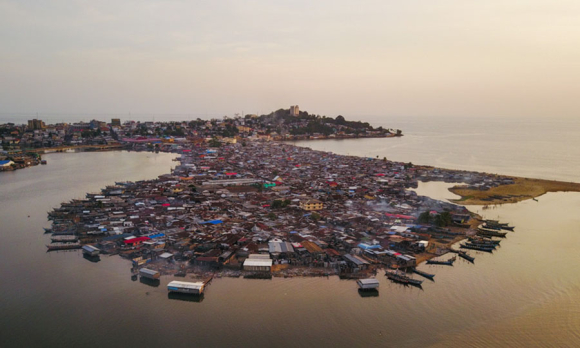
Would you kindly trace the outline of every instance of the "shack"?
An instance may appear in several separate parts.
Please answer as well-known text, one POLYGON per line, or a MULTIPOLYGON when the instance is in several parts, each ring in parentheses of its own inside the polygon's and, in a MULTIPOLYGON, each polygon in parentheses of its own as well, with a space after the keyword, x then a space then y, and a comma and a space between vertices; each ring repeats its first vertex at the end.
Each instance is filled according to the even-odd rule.
POLYGON ((151 280, 156 280, 160 278, 160 273, 157 271, 145 268, 141 268, 139 271, 139 275, 144 278, 153 279, 151 280))
POLYGON ((83 254, 92 257, 94 257, 99 255, 100 249, 90 245, 84 245, 82 248, 82 250, 83 254))
POLYGON ((205 285, 203 282, 194 282, 196 283, 191 282, 171 281, 167 286, 169 292, 175 292, 188 294, 199 295, 203 294, 204 289, 205 285))
POLYGON ((243 262, 243 269, 250 271, 259 271, 270 272, 272 267, 272 261, 268 255, 252 254, 243 262))

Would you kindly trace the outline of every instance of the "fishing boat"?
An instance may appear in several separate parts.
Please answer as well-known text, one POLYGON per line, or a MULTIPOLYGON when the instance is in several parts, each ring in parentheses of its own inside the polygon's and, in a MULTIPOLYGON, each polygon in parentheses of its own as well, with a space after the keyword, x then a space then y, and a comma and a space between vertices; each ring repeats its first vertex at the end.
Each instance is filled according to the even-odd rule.
POLYGON ((452 266, 454 262, 456 259, 456 257, 454 256, 446 261, 434 260, 427 260, 426 263, 429 264, 443 265, 447 265, 452 266))
POLYGON ((497 245, 497 244, 488 243, 483 241, 468 241, 470 242, 466 242, 466 244, 483 247, 487 248, 496 249, 497 245))
POLYGON ((470 262, 474 262, 474 260, 475 258, 469 255, 464 251, 459 251, 458 254, 460 257, 470 262))
POLYGON ((51 241, 56 242, 76 242, 78 241, 78 237, 74 235, 55 235, 51 236, 51 241))
POLYGON ((489 253, 493 252, 493 248, 486 247, 482 246, 472 245, 474 244, 464 243, 466 244, 461 244, 460 247, 464 249, 468 249, 480 251, 491 252, 489 253))
POLYGON ((395 271, 387 271, 385 275, 386 275, 388 279, 392 280, 392 281, 404 284, 409 284, 409 278, 395 271))
POLYGON ((416 286, 421 286, 421 285, 423 281, 415 279, 406 275, 402 272, 398 271, 387 271, 386 274, 387 277, 392 280, 403 284, 408 284, 416 286))
POLYGON ((507 234, 507 232, 500 232, 496 230, 487 229, 480 226, 478 229, 477 234, 481 236, 501 237, 505 237, 507 234))
POLYGON ((48 245, 47 244, 48 251, 65 250, 79 249, 82 247, 80 243, 76 242, 78 243, 55 243, 48 245))
POLYGON ((505 223, 500 223, 499 221, 493 220, 485 220, 484 222, 486 226, 493 228, 497 228, 507 230, 513 231, 514 229, 514 227, 513 226, 509 226, 509 224, 505 223))
POLYGON ((54 235, 74 235, 75 233, 74 231, 70 230, 65 230, 57 231, 53 230, 52 233, 54 235))
POLYGON ((429 279, 433 280, 435 274, 431 274, 426 272, 421 271, 415 268, 412 268, 412 271, 417 274, 429 279))
POLYGON ((483 242, 487 244, 498 245, 501 243, 501 240, 494 240, 492 239, 479 236, 480 237, 470 237, 467 239, 471 242, 483 242))

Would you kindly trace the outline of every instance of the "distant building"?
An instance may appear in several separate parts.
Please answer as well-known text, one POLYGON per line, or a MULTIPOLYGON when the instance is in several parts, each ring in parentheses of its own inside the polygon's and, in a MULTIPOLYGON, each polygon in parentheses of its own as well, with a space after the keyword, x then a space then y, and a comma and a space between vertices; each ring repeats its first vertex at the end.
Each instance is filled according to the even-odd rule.
POLYGON ((309 211, 315 211, 324 209, 324 205, 321 201, 313 199, 311 199, 307 200, 301 201, 299 205, 301 209, 309 211))
POLYGON ((290 114, 291 116, 295 116, 295 117, 299 116, 299 107, 298 105, 294 105, 290 107, 290 114))
POLYGON ((119 126, 119 127, 121 126, 121 122, 119 118, 114 118, 112 119, 111 120, 111 125, 114 126, 119 126))
POLYGON ((37 130, 44 129, 45 127, 45 125, 43 121, 42 120, 34 119, 32 120, 28 120, 28 128, 33 130, 37 130))

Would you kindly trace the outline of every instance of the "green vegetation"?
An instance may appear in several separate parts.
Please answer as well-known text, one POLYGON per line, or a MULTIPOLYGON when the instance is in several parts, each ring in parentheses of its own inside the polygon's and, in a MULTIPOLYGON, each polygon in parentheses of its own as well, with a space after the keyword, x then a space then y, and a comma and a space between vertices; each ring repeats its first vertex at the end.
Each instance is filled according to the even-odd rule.
POLYGON ((448 226, 452 224, 452 219, 451 215, 449 211, 445 211, 439 214, 432 215, 429 211, 425 211, 419 215, 418 220, 419 223, 428 223, 433 224, 439 227, 444 227, 448 226))
POLYGON ((213 137, 209 142, 209 146, 212 147, 221 147, 222 144, 221 143, 216 137, 213 137))
POLYGON ((290 205, 291 203, 291 201, 287 199, 285 200, 274 200, 271 206, 271 208, 276 209, 280 208, 284 208, 290 205))

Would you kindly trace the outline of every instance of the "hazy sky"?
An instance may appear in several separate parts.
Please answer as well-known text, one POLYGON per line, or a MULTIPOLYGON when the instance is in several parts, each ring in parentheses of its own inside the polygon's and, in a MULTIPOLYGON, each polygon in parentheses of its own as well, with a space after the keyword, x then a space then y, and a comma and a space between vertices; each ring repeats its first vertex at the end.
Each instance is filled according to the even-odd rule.
POLYGON ((388 115, 578 117, 580 108, 580 1, 491 0, 481 1, 452 0, 398 1, 149 1, 0 0, 0 112, 165 113, 222 114, 266 112, 295 104, 308 111, 326 115, 388 115))

